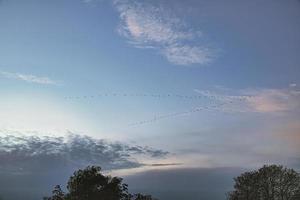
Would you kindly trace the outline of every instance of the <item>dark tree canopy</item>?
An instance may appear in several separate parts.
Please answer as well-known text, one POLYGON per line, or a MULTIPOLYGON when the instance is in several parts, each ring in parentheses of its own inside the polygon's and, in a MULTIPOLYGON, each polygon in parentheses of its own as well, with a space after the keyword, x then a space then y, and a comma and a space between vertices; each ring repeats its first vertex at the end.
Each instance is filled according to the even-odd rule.
POLYGON ((132 200, 156 200, 154 199, 153 199, 151 195, 144 195, 137 193, 139 194, 136 194, 132 196, 131 197, 132 200))
POLYGON ((56 185, 53 190, 52 193, 52 197, 47 198, 46 196, 44 199, 45 200, 63 200, 65 199, 65 195, 60 186, 61 185, 56 185))
POLYGON ((292 169, 283 168, 282 166, 272 165, 266 165, 258 170, 249 172, 245 172, 235 179, 234 191, 230 192, 228 196, 228 200, 300 200, 300 176, 297 172, 292 169))
POLYGON ((102 168, 93 166, 85 169, 76 171, 70 178, 68 182, 67 187, 69 192, 68 197, 72 200, 80 200, 84 199, 93 200, 101 200, 99 199, 108 200, 117 200, 126 198, 127 194, 127 186, 124 184, 122 184, 122 179, 115 177, 105 176, 100 173, 101 169, 102 168))
POLYGON ((82 170, 75 171, 73 175, 69 179, 67 185, 68 193, 64 193, 61 189, 59 185, 55 186, 51 197, 45 197, 44 200, 153 200, 153 198, 149 195, 136 194, 134 195, 129 194, 128 189, 128 185, 123 183, 121 178, 117 177, 105 176, 101 173, 101 168, 94 166, 89 166, 82 170))

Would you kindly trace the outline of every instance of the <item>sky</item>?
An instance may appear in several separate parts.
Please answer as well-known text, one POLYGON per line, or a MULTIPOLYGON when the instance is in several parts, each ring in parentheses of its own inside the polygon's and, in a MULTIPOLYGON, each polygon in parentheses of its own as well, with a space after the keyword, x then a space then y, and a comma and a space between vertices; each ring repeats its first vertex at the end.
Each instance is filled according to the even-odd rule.
POLYGON ((232 178, 244 170, 258 168, 265 164, 280 164, 300 171, 300 2, 296 0, 251 0, 229 0, 225 2, 221 0, 155 0, 151 1, 135 0, 0 0, 0 193, 4 198, 13 200, 25 197, 35 200, 49 193, 53 185, 65 183, 74 170, 89 165, 101 165, 105 173, 125 177, 133 191, 140 191, 152 194, 162 200, 191 199, 225 199, 225 193, 232 188, 232 178))

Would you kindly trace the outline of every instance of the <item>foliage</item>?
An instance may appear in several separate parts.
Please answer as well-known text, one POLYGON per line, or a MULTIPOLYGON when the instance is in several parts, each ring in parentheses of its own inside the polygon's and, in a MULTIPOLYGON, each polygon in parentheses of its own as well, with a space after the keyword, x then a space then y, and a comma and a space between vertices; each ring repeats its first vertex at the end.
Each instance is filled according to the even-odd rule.
POLYGON ((127 184, 122 183, 122 178, 117 177, 105 176, 101 173, 101 168, 96 166, 88 166, 87 168, 76 171, 74 173, 69 179, 67 185, 68 193, 64 193, 59 185, 55 186, 51 197, 45 197, 44 200, 153 200, 153 198, 149 195, 136 194, 134 195, 129 194, 127 184))
POLYGON ((139 193, 134 195, 130 198, 133 200, 156 200, 154 199, 153 199, 151 195, 144 195, 139 193))
POLYGON ((299 196, 300 192, 300 176, 297 172, 292 169, 283 168, 282 166, 272 165, 266 165, 258 170, 249 172, 245 172, 235 179, 234 191, 230 192, 228 196, 228 200, 296 200, 300 200, 299 196))
POLYGON ((53 190, 52 193, 52 197, 45 197, 44 200, 63 200, 65 199, 65 195, 60 186, 61 185, 56 185, 53 190))

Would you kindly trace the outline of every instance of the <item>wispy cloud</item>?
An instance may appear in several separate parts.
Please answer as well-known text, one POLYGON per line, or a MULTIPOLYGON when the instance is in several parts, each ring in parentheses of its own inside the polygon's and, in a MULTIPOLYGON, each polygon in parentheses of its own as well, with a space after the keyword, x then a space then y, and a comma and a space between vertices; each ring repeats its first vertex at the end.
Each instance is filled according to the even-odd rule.
POLYGON ((162 167, 177 166, 182 165, 182 163, 157 163, 153 164, 146 164, 147 166, 156 167, 162 167))
POLYGON ((251 112, 267 113, 292 111, 300 107, 300 92, 296 88, 290 89, 286 88, 280 89, 256 88, 257 89, 232 90, 227 88, 218 88, 218 90, 195 90, 195 92, 199 93, 217 101, 225 103, 221 108, 226 111, 251 112))
POLYGON ((279 112, 288 111, 292 110, 298 106, 299 106, 297 95, 293 95, 289 90, 283 89, 263 89, 259 90, 252 90, 246 91, 253 96, 247 100, 247 103, 258 112, 279 112))
POLYGON ((61 84, 57 81, 51 79, 47 77, 41 77, 30 74, 12 73, 13 72, 0 71, 0 76, 10 79, 13 79, 27 82, 32 83, 48 85, 58 85, 61 84))
MULTIPOLYGON (((299 110, 300 106, 300 91, 295 89, 267 89, 263 88, 255 89, 249 89, 235 90, 227 88, 221 87, 217 87, 214 89, 208 90, 204 90, 194 89, 194 91, 199 94, 195 96, 169 95, 171 97, 193 99, 204 99, 209 103, 204 105, 200 105, 189 109, 178 112, 173 112, 161 115, 157 115, 152 118, 139 121, 129 124, 129 126, 139 126, 157 122, 161 120, 168 119, 181 116, 186 116, 191 114, 205 111, 210 112, 238 113, 284 113, 299 110)), ((162 96, 154 96, 160 98, 162 96)))
POLYGON ((130 43, 139 48, 152 48, 157 50, 170 62, 177 65, 205 64, 213 60, 214 54, 212 50, 202 45, 197 45, 197 39, 203 36, 199 30, 195 30, 188 28, 185 22, 175 16, 162 6, 158 7, 145 2, 116 0, 114 4, 120 14, 121 22, 119 29, 119 33, 123 36, 129 39, 130 43))

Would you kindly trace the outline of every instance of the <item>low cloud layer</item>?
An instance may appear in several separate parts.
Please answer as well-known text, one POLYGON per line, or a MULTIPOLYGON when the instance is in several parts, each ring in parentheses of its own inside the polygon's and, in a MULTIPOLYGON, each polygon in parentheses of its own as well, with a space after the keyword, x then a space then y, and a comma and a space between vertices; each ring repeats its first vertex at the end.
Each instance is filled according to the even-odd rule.
POLYGON ((74 171, 89 165, 97 165, 101 166, 103 170, 126 169, 142 167, 146 165, 138 161, 135 157, 141 157, 155 159, 163 158, 167 156, 168 152, 137 145, 133 146, 124 143, 107 141, 86 136, 71 134, 65 137, 43 136, 44 137, 34 136, 26 136, 19 134, 7 134, 7 131, 0 131, 0 197, 8 200, 27 199, 38 200, 49 194, 54 185, 61 184, 64 186, 70 176, 74 171))
POLYGON ((149 3, 129 0, 115 0, 114 4, 118 12, 119 12, 121 21, 119 29, 120 34, 128 39, 131 44, 138 48, 149 48, 157 50, 171 63, 177 65, 205 64, 210 62, 213 60, 214 54, 212 50, 204 46, 196 43, 202 37, 202 33, 198 30, 189 29, 185 22, 175 16, 167 9, 162 6, 155 6, 149 3))
POLYGON ((243 170, 239 168, 210 168, 212 169, 204 168, 183 168, 181 169, 155 170, 139 173, 129 176, 125 177, 125 181, 130 185, 130 189, 136 192, 141 192, 151 194, 155 197, 162 200, 167 199, 177 200, 188 199, 206 199, 217 200, 226 199, 226 193, 232 190, 233 184, 233 177, 238 176, 243 170))
POLYGON ((135 146, 130 146, 126 144, 95 139, 87 136, 71 135, 64 137, 53 137, 23 136, 8 135, 0 137, 0 168, 2 172, 9 173, 35 173, 38 171, 44 171, 53 170, 66 167, 77 168, 84 167, 88 165, 99 165, 107 170, 116 169, 125 169, 143 166, 133 157, 138 156, 146 156, 154 158, 160 158, 166 156, 168 153, 164 151, 153 149, 149 147, 135 146))

